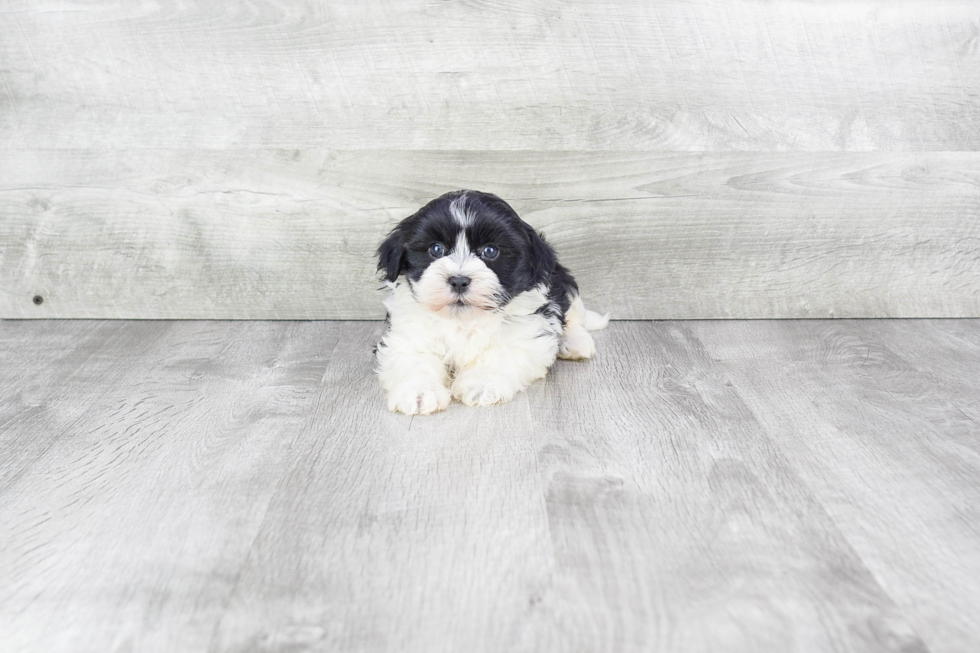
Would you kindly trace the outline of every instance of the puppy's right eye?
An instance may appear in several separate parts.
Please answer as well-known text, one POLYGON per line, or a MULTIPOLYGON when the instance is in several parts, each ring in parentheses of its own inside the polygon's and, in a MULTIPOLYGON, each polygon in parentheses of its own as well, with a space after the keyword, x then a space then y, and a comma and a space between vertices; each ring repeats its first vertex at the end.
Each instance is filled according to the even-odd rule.
POLYGON ((440 243, 433 243, 430 247, 428 251, 430 255, 434 258, 439 258, 445 255, 445 247, 440 243))

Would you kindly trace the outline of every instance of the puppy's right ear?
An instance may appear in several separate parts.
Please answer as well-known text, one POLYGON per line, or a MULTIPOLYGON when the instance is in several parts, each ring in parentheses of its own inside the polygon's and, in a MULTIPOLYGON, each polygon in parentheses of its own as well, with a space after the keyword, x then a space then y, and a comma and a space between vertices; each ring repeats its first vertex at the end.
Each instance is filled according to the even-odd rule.
POLYGON ((390 233, 378 250, 378 270, 384 272, 384 278, 390 282, 394 282, 405 268, 407 255, 402 224, 398 224, 390 233))

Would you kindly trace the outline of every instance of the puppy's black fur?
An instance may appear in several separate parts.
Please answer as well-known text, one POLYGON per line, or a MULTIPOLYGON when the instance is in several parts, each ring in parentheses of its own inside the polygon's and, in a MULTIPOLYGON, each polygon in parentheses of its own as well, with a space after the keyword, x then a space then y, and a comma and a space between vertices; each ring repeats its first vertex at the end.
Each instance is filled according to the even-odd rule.
POLYGON ((541 284, 546 285, 549 303, 541 307, 538 312, 557 317, 563 322, 570 305, 570 296, 578 292, 577 284, 569 271, 560 264, 554 251, 543 236, 522 220, 510 205, 496 195, 471 190, 450 192, 431 201, 414 214, 401 222, 391 231, 378 250, 379 269, 387 281, 393 282, 403 275, 413 282, 418 280, 433 259, 428 250, 433 243, 441 243, 449 247, 456 243, 463 226, 451 215, 450 205, 465 192, 465 212, 473 218, 465 230, 470 249, 475 252, 492 243, 500 251, 496 259, 484 261, 498 277, 505 295, 499 298, 499 306, 504 306, 514 297, 541 284))

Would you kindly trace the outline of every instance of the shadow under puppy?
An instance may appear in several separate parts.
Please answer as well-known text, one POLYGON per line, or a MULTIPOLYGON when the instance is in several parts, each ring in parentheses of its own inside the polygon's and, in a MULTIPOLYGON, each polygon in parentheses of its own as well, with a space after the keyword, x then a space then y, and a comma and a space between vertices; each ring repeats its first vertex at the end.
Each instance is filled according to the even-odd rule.
POLYGON ((554 249, 499 196, 476 191, 455 191, 436 198, 396 226, 377 251, 389 294, 384 303, 388 313, 388 328, 377 347, 377 371, 382 386, 388 393, 387 408, 409 414, 425 414, 445 409, 453 397, 468 405, 488 405, 509 400, 532 382, 545 376, 556 357, 571 359, 591 358, 596 348, 589 331, 604 328, 609 318, 585 309, 573 276, 558 262, 554 249))

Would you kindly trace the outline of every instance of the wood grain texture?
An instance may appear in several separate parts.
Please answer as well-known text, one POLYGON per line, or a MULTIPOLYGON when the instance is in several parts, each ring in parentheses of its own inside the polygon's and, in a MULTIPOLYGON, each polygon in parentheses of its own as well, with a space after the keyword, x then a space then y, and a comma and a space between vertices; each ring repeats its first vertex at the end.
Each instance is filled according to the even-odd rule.
POLYGON ((539 624, 558 623, 557 633, 540 626, 529 650, 617 651, 622 650, 721 651, 848 651, 925 650, 921 641, 849 545, 716 364, 682 323, 622 323, 602 349, 602 363, 558 367, 547 383, 531 389, 532 414, 543 446, 538 455, 549 481, 545 498, 558 567, 554 590, 536 614, 539 624))
POLYGON ((93 322, 66 329, 54 323, 39 322, 32 338, 15 338, 20 331, 14 323, 4 322, 0 324, 0 338, 5 342, 13 335, 17 346, 4 350, 0 372, 0 426, 0 488, 9 487, 56 443, 104 393, 105 387, 132 382, 139 371, 119 366, 118 357, 105 350, 106 340, 111 338, 116 347, 134 357, 147 355, 163 342, 170 327, 169 323, 126 323, 121 325, 93 322))
POLYGON ((958 328, 980 331, 978 322, 893 322, 719 323, 692 327, 713 357, 721 362, 747 404, 791 461, 844 535, 932 651, 972 651, 980 645, 980 563, 980 482, 980 394, 963 388, 975 384, 980 365, 977 349, 955 338, 958 328))
POLYGON ((383 317, 373 252, 388 229, 432 197, 452 188, 476 187, 503 195, 532 224, 545 232, 579 280, 587 305, 622 318, 925 317, 980 316, 980 156, 975 153, 806 153, 762 154, 439 152, 267 150, 118 152, 109 157, 98 150, 0 152, 0 316, 79 318, 358 319, 383 317), (31 302, 37 293, 46 299, 40 307, 31 302))
MULTIPOLYGON (((0 533, 0 651, 202 650, 231 590, 279 478, 266 463, 284 455, 306 414, 341 325, 297 323, 161 323, 99 323, 100 339, 90 338, 79 347, 62 349, 63 357, 35 358, 8 366, 30 389, 14 381, 4 387, 31 417, 39 412, 43 419, 8 420, 2 428, 3 443, 12 447, 35 438, 52 441, 40 457, 5 459, 15 481, 4 486, 0 533), (31 387, 37 368, 71 381, 31 387), (110 360, 115 371, 94 379, 101 360, 110 360), (132 332, 142 332, 153 344, 132 337, 132 332)), ((35 340, 55 349, 64 336, 91 328, 87 322, 48 331, 7 323, 4 327, 4 347, 35 340)))
POLYGON ((549 586, 553 566, 546 511, 536 460, 537 440, 528 418, 527 395, 488 414, 458 410, 424 419, 413 419, 387 413, 371 365, 370 350, 380 332, 380 324, 347 327, 336 348, 343 353, 325 374, 319 398, 260 532, 241 571, 226 614, 215 629, 211 650, 460 651, 476 646, 491 650, 529 650, 518 645, 529 607, 549 586))
POLYGON ((962 652, 980 649, 980 459, 975 366, 980 364, 980 321, 618 322, 598 334, 599 356, 589 363, 560 361, 546 378, 507 405, 475 410, 454 403, 446 413, 424 418, 389 414, 370 369, 380 323, 0 321, 1 442, 5 451, 0 502, 0 651, 538 651, 542 650, 784 653, 828 651, 962 652), (48 444, 20 456, 35 436, 48 444))
POLYGON ((980 425, 980 329, 974 321, 953 322, 941 329, 917 329, 916 325, 903 321, 876 322, 866 324, 861 336, 865 341, 878 344, 893 353, 888 362, 895 368, 888 372, 906 385, 905 392, 914 392, 919 396, 914 400, 949 403, 954 415, 959 414, 980 425), (955 350, 958 354, 952 357, 945 355, 948 350, 955 350), (946 399, 939 401, 940 395, 946 399))
POLYGON ((806 0, 760 2, 619 0, 599 3, 570 0, 550 3, 410 0, 312 3, 295 0, 265 0, 244 4, 110 0, 47 3, 7 0, 0 7, 0 129, 5 147, 143 148, 310 147, 337 149, 784 151, 975 150, 979 147, 980 9, 972 0, 821 2, 806 0))
POLYGON ((971 0, 725 2, 721 0, 507 2, 413 0, 204 2, 6 0, 0 3, 0 317, 267 319, 365 319, 382 317, 371 255, 385 230, 434 195, 464 186, 501 193, 549 234, 580 279, 588 303, 621 318, 980 317, 978 152, 980 140, 980 5, 971 0))

